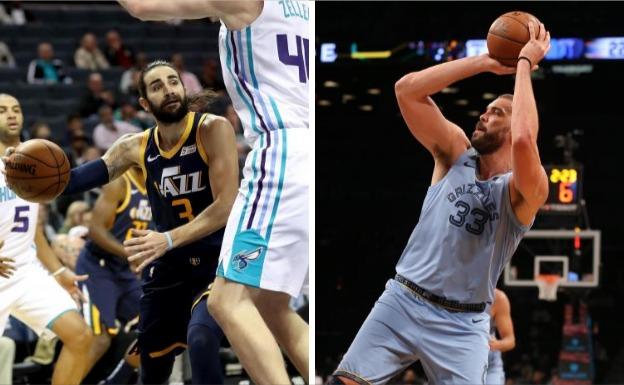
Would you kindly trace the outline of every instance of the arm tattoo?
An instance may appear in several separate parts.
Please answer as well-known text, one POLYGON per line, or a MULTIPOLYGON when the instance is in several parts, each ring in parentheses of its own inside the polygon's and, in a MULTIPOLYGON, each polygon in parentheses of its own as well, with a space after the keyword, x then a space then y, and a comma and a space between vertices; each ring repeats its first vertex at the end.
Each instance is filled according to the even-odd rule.
POLYGON ((107 152, 104 157, 109 176, 109 182, 121 176, 132 164, 132 151, 136 150, 133 146, 133 134, 127 134, 120 138, 107 152))

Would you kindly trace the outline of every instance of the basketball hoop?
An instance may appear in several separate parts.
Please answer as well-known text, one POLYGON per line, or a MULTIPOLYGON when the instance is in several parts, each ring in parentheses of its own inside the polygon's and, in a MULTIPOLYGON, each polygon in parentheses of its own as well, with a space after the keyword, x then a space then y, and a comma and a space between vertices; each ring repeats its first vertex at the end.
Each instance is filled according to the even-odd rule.
POLYGON ((554 274, 541 274, 536 276, 536 280, 539 291, 539 299, 547 301, 556 301, 557 297, 557 290, 562 278, 561 276, 554 274))

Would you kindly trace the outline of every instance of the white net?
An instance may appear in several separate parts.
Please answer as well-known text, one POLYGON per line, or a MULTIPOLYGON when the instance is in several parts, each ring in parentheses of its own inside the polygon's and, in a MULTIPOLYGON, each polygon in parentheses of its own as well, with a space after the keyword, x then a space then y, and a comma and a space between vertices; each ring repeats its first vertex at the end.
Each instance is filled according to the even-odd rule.
POLYGON ((536 279, 539 291, 539 296, 537 297, 541 300, 550 301, 556 301, 557 297, 557 292, 559 284, 561 280, 561 276, 548 274, 549 275, 537 275, 536 279))

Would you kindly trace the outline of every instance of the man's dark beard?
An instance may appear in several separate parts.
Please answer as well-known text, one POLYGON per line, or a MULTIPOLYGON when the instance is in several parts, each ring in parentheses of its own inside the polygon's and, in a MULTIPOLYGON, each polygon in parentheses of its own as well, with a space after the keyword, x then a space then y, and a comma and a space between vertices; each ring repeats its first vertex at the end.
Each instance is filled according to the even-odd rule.
POLYGON ((155 118, 159 121, 165 123, 176 123, 180 121, 188 114, 188 110, 187 100, 185 96, 182 100, 178 99, 179 98, 165 100, 160 106, 153 105, 151 101, 147 100, 151 111, 155 118), (180 107, 172 111, 165 110, 165 104, 170 102, 173 100, 180 101, 180 107))
POLYGON ((471 139, 471 144, 477 151, 481 155, 485 155, 490 154, 494 152, 499 149, 502 145, 504 140, 504 135, 499 135, 483 132, 480 138, 476 139, 471 139))

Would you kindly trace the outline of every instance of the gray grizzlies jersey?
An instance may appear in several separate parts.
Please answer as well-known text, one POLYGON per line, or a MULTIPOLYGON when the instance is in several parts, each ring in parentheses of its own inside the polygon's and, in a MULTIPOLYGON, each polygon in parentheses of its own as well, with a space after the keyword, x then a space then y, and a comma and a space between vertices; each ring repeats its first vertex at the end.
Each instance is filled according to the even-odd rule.
POLYGON ((517 220, 511 206, 508 189, 511 173, 496 176, 484 181, 478 180, 476 172, 478 153, 471 147, 461 155, 442 180, 429 188, 423 204, 419 220, 396 267, 397 273, 435 294, 464 303, 492 302, 496 283, 505 265, 511 257, 524 234, 531 227, 521 225, 517 220))

